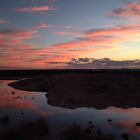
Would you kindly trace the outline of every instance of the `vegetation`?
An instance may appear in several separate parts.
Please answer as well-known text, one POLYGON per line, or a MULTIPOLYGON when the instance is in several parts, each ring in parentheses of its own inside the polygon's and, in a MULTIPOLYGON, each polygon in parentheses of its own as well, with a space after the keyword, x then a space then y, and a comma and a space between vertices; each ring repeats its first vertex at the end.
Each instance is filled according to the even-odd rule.
POLYGON ((64 136, 64 139, 62 140, 115 140, 115 139, 114 135, 110 134, 104 134, 101 130, 101 129, 96 127, 91 124, 90 124, 85 128, 87 129, 82 130, 82 127, 79 125, 74 123, 73 125, 66 129, 64 133, 63 132, 64 136))
MULTIPOLYGON (((21 122, 21 123, 18 127, 14 129, 10 129, 4 132, 1 132, 0 135, 0 140, 7 140, 11 139, 18 140, 44 140, 48 139, 49 132, 49 125, 45 118, 41 117, 36 121, 27 121, 21 122)), ((63 133, 64 138, 60 140, 116 140, 114 135, 110 134, 104 134, 99 127, 94 126, 92 123, 92 121, 89 121, 87 127, 83 129, 81 125, 75 123, 67 128, 63 133)), ((1 122, 5 123, 8 122, 9 122, 9 116, 6 115, 0 118, 1 122)))
POLYGON ((5 115, 1 117, 0 118, 0 122, 3 122, 1 123, 5 124, 9 123, 9 115, 5 115))
POLYGON ((49 133, 49 126, 45 119, 45 118, 40 117, 39 120, 38 120, 35 122, 22 122, 19 126, 19 127, 14 130, 9 130, 5 132, 2 134, 1 135, 0 139, 5 140, 13 139, 16 140, 38 140, 42 139, 48 135, 49 133))

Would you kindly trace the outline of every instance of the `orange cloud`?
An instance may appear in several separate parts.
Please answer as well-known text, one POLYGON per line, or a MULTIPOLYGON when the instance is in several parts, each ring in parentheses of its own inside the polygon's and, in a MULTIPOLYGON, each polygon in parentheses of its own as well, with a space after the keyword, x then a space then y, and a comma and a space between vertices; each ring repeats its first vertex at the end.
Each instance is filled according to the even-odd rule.
POLYGON ((48 5, 44 6, 33 6, 21 8, 15 8, 12 10, 19 12, 43 12, 49 10, 55 10, 57 9, 51 6, 46 6, 48 5))

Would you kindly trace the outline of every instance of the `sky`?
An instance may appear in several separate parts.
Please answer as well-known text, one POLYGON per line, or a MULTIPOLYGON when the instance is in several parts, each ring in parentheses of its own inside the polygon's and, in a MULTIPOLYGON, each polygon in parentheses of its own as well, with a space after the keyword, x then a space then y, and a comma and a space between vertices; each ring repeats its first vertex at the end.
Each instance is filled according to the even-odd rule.
POLYGON ((0 69, 105 69, 140 68, 140 0, 10 0, 1 0, 0 3, 0 69))

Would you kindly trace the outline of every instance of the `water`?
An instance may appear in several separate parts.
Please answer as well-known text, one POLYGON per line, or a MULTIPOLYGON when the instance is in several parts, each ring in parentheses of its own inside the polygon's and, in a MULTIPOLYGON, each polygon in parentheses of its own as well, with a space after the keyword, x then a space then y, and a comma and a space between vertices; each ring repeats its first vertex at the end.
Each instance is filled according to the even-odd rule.
POLYGON ((140 138, 140 127, 136 126, 136 122, 140 122, 140 108, 132 108, 126 109, 111 107, 104 109, 100 110, 92 108, 85 108, 69 109, 58 107, 54 107, 47 104, 47 99, 45 96, 46 92, 33 92, 17 90, 10 87, 7 84, 14 81, 15 80, 4 80, 0 81, 0 116, 7 115, 9 115, 10 119, 10 122, 6 125, 2 125, 4 124, 0 123, 0 129, 3 131, 9 128, 14 128, 19 125, 21 121, 30 120, 37 120, 40 116, 44 116, 50 124, 51 133, 50 138, 51 139, 57 140, 58 138, 62 138, 62 132, 69 126, 74 123, 78 123, 79 124, 84 128, 86 127, 89 121, 92 121, 95 126, 99 126, 102 130, 103 132, 108 134, 111 133, 115 134, 117 138, 121 140, 121 134, 123 133, 127 133, 130 135, 129 139, 139 140, 140 138), (108 122, 108 118, 112 120, 112 122, 108 122), (16 92, 13 95, 12 92, 16 92))

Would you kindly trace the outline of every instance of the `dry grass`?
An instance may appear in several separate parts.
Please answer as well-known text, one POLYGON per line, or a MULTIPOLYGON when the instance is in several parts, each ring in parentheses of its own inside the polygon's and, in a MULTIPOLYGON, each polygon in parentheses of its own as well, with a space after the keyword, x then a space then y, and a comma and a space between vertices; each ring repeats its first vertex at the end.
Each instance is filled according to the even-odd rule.
POLYGON ((22 122, 19 127, 14 130, 9 130, 5 132, 2 135, 1 133, 1 137, 0 139, 5 140, 13 139, 16 140, 41 140, 49 134, 49 126, 45 119, 45 118, 40 117, 39 120, 38 120, 35 122, 22 122))

